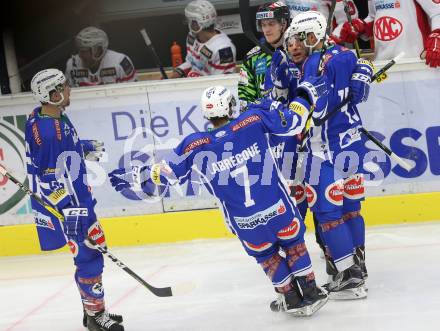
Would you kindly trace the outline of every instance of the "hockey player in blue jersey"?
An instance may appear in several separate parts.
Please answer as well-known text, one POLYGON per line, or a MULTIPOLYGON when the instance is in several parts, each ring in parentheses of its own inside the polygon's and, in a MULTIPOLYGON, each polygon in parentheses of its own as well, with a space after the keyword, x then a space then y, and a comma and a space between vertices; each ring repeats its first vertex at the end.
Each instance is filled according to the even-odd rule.
POLYGON ((373 72, 371 62, 356 58, 351 51, 340 46, 325 44, 326 19, 321 13, 310 11, 297 15, 292 21, 290 32, 295 39, 306 47, 310 54, 302 68, 303 79, 321 72, 331 88, 328 94, 319 100, 314 111, 315 117, 322 116, 334 109, 346 98, 350 98, 350 103, 321 126, 312 128, 310 132, 311 138, 307 143, 306 190, 309 207, 314 213, 319 224, 318 229, 319 234, 326 247, 327 271, 332 278, 328 286, 330 299, 351 299, 364 298, 367 294, 364 280, 367 275, 365 264, 365 228, 364 221, 360 213, 361 202, 364 198, 363 166, 362 162, 366 151, 361 139, 358 129, 362 124, 356 105, 368 99, 369 85, 373 72))
POLYGON ((155 185, 172 185, 200 179, 210 193, 218 199, 222 207, 226 222, 239 239, 248 255, 254 257, 264 270, 279 294, 279 299, 271 304, 271 309, 275 311, 285 311, 297 316, 311 315, 325 304, 328 296, 316 285, 309 255, 304 240, 304 226, 294 202, 290 199, 287 187, 270 147, 268 135, 274 134, 285 135, 294 135, 301 131, 312 103, 326 90, 326 83, 311 79, 306 86, 299 86, 299 96, 286 108, 278 102, 273 103, 269 101, 258 104, 250 104, 248 110, 235 119, 231 118, 235 99, 229 90, 221 86, 217 86, 206 89, 202 96, 202 113, 215 127, 210 131, 194 133, 186 137, 163 161, 149 166, 142 164, 115 170, 109 174, 111 183, 117 191, 134 188, 140 188, 149 195, 154 193, 155 185), (285 258, 278 253, 281 248, 286 254, 285 258))
POLYGON ((27 171, 30 178, 31 189, 42 196, 42 198, 62 212, 65 219, 62 223, 39 204, 31 200, 41 249, 45 251, 55 250, 68 244, 73 255, 76 268, 74 278, 80 294, 84 312, 83 324, 91 331, 123 331, 122 316, 108 313, 105 309, 104 294, 102 283, 103 257, 100 252, 87 246, 85 238, 90 237, 98 244, 105 245, 105 236, 94 211, 96 203, 87 184, 84 158, 97 161, 103 150, 101 142, 87 140, 80 140, 69 118, 64 114, 64 110, 70 103, 70 88, 63 73, 56 69, 48 69, 36 73, 31 82, 31 90, 37 100, 41 102, 41 106, 34 109, 27 120, 25 133, 27 164, 27 171))

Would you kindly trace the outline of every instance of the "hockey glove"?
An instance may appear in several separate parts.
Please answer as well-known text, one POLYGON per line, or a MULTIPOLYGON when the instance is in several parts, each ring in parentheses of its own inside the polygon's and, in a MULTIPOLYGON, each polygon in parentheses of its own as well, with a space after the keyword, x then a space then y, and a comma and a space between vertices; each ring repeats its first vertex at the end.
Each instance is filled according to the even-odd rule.
POLYGON ((368 99, 370 87, 371 79, 373 75, 373 65, 370 61, 363 59, 359 59, 353 72, 352 75, 349 86, 350 90, 350 97, 352 103, 356 104, 364 102, 368 99))
POLYGON ((95 140, 81 140, 81 144, 82 146, 85 159, 91 161, 99 161, 102 156, 104 151, 105 151, 104 144, 105 143, 95 140))
POLYGON ((155 164, 152 167, 148 166, 134 166, 130 169, 120 168, 115 170, 108 174, 111 184, 117 192, 128 189, 131 189, 135 191, 142 191, 150 196, 154 194, 156 186, 161 184, 161 179, 165 184, 166 180, 160 173, 160 165, 155 164))
POLYGON ((316 106, 319 102, 321 97, 325 97, 328 93, 328 89, 327 85, 326 76, 322 75, 320 76, 310 76, 306 78, 298 85, 297 92, 297 96, 302 98, 306 100, 310 105, 314 105, 316 106))
POLYGON ((292 75, 289 69, 289 61, 287 55, 281 49, 277 49, 272 57, 271 68, 271 79, 274 86, 280 89, 285 89, 289 87, 289 83, 292 78, 292 75))
POLYGON ((352 25, 355 31, 356 30, 358 34, 358 35, 362 35, 368 38, 372 37, 373 31, 373 21, 368 23, 361 19, 357 18, 352 20, 352 25))
POLYGON ((341 41, 337 43, 354 43, 354 42, 358 37, 359 33, 353 27, 350 23, 346 22, 345 21, 340 32, 340 36, 339 41, 341 41))
POLYGON ((87 238, 88 234, 88 221, 90 208, 85 204, 80 204, 79 207, 70 207, 62 209, 62 212, 64 216, 63 228, 66 235, 68 239, 72 239, 78 243, 82 242, 87 238))
POLYGON ((425 60, 427 65, 431 67, 435 68, 440 66, 440 29, 435 29, 437 30, 432 31, 430 35, 428 37, 426 43, 426 58, 425 60))

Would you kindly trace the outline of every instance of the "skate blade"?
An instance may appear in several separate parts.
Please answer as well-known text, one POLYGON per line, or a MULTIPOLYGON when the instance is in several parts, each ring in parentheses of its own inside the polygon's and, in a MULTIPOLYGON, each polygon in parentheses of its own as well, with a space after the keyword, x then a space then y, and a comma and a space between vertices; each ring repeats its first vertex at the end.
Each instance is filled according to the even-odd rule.
POLYGON ((332 291, 328 292, 329 299, 332 300, 353 300, 362 299, 367 297, 367 290, 363 284, 362 286, 350 289, 343 290, 339 291, 332 291))
POLYGON ((328 301, 328 296, 326 296, 326 297, 320 300, 319 300, 312 304, 301 308, 289 310, 285 312, 296 317, 307 317, 312 315, 315 313, 325 305, 328 301))

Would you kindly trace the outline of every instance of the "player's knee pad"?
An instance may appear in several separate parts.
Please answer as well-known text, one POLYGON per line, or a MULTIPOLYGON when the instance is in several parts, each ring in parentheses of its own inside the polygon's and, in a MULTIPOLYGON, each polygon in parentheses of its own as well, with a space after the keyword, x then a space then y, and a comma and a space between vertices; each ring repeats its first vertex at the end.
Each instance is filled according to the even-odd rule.
POLYGON ((105 308, 104 295, 104 290, 102 284, 102 276, 101 274, 95 277, 80 277, 78 271, 75 274, 75 280, 83 303, 83 307, 89 315, 93 315, 98 312, 105 308))
POLYGON ((257 258, 257 262, 261 265, 264 271, 271 281, 273 285, 277 288, 282 288, 289 285, 291 281, 291 272, 289 267, 286 261, 283 257, 279 255, 278 251, 269 256, 261 256, 257 258))
POLYGON ((309 254, 304 241, 288 248, 285 248, 286 257, 287 263, 293 275, 298 276, 302 276, 306 275, 310 272, 311 266, 311 262, 309 254))

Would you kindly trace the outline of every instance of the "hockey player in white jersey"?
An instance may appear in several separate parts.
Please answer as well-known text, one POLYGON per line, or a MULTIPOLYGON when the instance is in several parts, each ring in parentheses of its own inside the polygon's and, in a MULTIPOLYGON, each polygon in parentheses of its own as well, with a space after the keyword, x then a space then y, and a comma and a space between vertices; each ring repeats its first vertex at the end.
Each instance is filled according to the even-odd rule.
POLYGON ((185 15, 188 25, 190 31, 187 37, 186 44, 186 61, 173 70, 170 78, 194 77, 210 75, 234 73, 236 65, 236 48, 228 36, 221 31, 216 29, 215 26, 217 15, 215 8, 209 1, 203 0, 193 0, 185 7, 185 15))
POLYGON ((124 54, 108 49, 109 42, 107 34, 102 30, 91 26, 83 29, 77 35, 75 40, 78 53, 74 55, 67 61, 65 74, 70 86, 76 87, 118 83, 135 81, 137 79, 136 75, 136 71, 132 62, 129 57, 124 54))
MULTIPOLYGON (((331 39, 338 44, 349 43, 353 43, 357 36, 355 33, 351 33, 352 28, 351 27, 347 20, 347 16, 344 10, 344 1, 338 0, 335 6, 333 24, 333 29, 331 35, 331 39)), ((332 0, 283 0, 289 8, 292 18, 301 13, 312 10, 321 12, 327 19, 329 15, 329 10, 332 0)), ((352 19, 358 19, 358 10, 353 0, 347 0, 350 14, 352 19)))
POLYGON ((440 66, 440 1, 436 0, 368 0, 369 16, 364 20, 354 20, 353 24, 357 32, 364 38, 374 38, 375 60, 388 60, 393 58, 402 52, 405 52, 405 58, 418 58, 425 59, 427 65, 434 67, 440 66))

